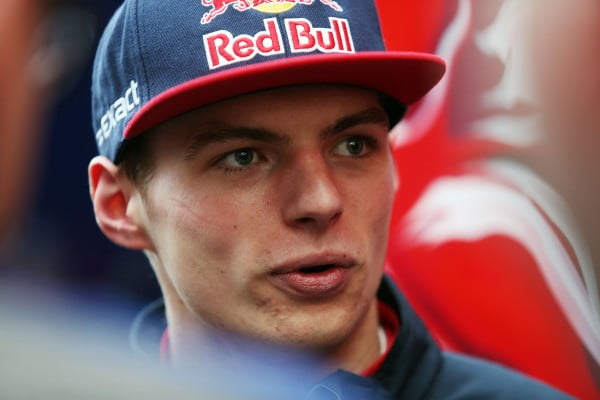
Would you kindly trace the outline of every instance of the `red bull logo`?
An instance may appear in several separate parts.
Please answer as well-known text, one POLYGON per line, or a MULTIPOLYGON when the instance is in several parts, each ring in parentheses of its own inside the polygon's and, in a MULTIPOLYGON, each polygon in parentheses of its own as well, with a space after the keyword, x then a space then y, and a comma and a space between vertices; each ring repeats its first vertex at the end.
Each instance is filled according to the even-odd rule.
MULTIPOLYGON (((201 24, 208 24, 218 16, 225 13, 231 7, 239 12, 243 12, 251 9, 266 13, 279 13, 287 11, 293 8, 297 5, 309 5, 313 4, 315 0, 200 0, 205 7, 210 7, 210 10, 205 13, 201 20, 201 24)), ((323 4, 330 7, 334 10, 339 12, 343 11, 342 7, 334 0, 318 0, 323 4)))
POLYGON ((329 17, 329 27, 315 27, 310 20, 303 18, 292 18, 284 19, 282 28, 276 18, 268 18, 262 21, 265 29, 254 34, 243 34, 235 36, 227 30, 221 30, 204 35, 203 38, 207 61, 210 69, 215 69, 236 63, 250 60, 258 55, 267 57, 285 53, 285 44, 292 53, 308 53, 312 52, 331 53, 355 53, 355 48, 349 23, 346 19, 329 17))

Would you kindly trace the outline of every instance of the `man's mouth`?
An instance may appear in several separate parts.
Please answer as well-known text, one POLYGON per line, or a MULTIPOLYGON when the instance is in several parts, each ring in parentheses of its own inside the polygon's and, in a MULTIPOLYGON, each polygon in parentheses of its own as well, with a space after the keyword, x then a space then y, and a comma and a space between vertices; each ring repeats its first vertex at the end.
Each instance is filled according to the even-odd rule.
POLYGON ((339 293, 346 285, 349 280, 352 273, 352 267, 356 265, 356 261, 344 255, 328 255, 309 256, 291 260, 272 270, 270 277, 277 287, 286 292, 296 297, 313 299, 333 296, 339 293))
POLYGON ((327 264, 323 265, 320 265, 311 267, 301 268, 299 271, 306 274, 318 273, 323 272, 331 268, 335 267, 335 265, 333 264, 327 264))

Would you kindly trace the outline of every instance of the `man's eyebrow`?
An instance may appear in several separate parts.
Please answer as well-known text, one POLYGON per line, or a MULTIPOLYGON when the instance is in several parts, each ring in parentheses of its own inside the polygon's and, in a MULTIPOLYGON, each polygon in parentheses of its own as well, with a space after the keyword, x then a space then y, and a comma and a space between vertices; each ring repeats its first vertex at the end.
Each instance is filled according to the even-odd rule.
POLYGON ((214 129, 206 129, 192 137, 184 152, 184 160, 192 160, 201 148, 212 143, 223 143, 228 141, 241 140, 251 140, 269 143, 285 143, 289 142, 290 138, 286 136, 276 134, 267 130, 244 127, 221 127, 214 129))
MULTIPOLYGON (((186 147, 184 154, 184 159, 189 160, 193 159, 201 148, 212 143, 221 143, 229 141, 245 139, 269 143, 282 144, 289 143, 291 139, 289 136, 277 134, 267 130, 256 128, 223 126, 202 128, 199 133, 193 136, 186 147)), ((379 107, 372 107, 341 118, 336 121, 319 135, 323 138, 342 132, 347 129, 364 124, 379 124, 389 128, 389 120, 387 114, 379 107)))
POLYGON ((346 116, 339 119, 332 125, 324 130, 321 134, 323 138, 342 132, 347 129, 360 125, 367 124, 378 124, 383 125, 387 128, 389 128, 389 119, 384 110, 379 107, 374 107, 346 116))

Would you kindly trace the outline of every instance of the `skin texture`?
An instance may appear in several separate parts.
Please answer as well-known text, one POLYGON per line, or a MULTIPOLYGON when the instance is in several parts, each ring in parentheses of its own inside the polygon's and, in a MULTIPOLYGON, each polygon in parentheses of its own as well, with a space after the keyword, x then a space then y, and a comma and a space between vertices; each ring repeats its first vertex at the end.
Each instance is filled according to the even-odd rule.
POLYGON ((122 245, 144 250, 150 259, 165 296, 173 361, 182 364, 202 360, 200 349, 211 343, 212 332, 216 329, 270 342, 313 350, 323 355, 333 366, 359 371, 369 366, 380 355, 377 334, 378 320, 375 296, 382 275, 392 203, 396 185, 395 169, 388 143, 388 122, 375 94, 361 89, 331 86, 307 86, 270 90, 239 97, 201 108, 160 125, 151 132, 152 177, 142 191, 130 182, 105 157, 96 157, 90 165, 91 192, 99 225, 109 238, 122 245), (350 263, 342 290, 309 298, 299 296, 278 283, 272 271, 293 262, 318 262, 332 256, 350 263), (246 148, 253 159, 247 166, 239 166, 234 151, 246 148), (249 130, 270 133, 270 139, 236 136, 249 130), (206 141, 209 136, 222 139, 206 141))

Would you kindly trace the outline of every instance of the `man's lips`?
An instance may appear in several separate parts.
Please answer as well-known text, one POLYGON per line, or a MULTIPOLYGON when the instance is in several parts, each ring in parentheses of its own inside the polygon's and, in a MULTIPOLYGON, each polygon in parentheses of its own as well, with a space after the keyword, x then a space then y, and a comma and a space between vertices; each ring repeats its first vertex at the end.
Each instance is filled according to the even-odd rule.
POLYGON ((349 280, 352 272, 352 267, 357 264, 356 260, 343 254, 336 254, 328 253, 326 254, 310 255, 289 260, 272 269, 270 273, 270 277, 276 286, 286 292, 295 296, 305 298, 315 298, 333 296, 343 289, 349 280))
POLYGON ((321 266, 334 265, 344 268, 350 268, 357 263, 355 259, 342 253, 325 253, 323 254, 314 254, 292 258, 271 269, 270 273, 274 275, 279 274, 283 274, 304 269, 316 268, 321 266))

